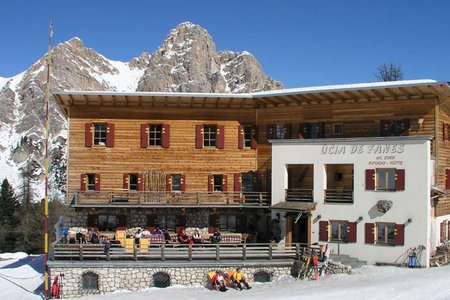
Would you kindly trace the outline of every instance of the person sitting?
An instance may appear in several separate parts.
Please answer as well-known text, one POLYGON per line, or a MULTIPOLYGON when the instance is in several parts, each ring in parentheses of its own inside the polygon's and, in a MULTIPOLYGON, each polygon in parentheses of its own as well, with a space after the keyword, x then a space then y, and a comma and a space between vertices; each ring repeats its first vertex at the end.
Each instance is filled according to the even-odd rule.
POLYGON ((212 278, 211 280, 213 288, 219 291, 225 292, 227 289, 225 282, 225 277, 223 272, 219 270, 217 270, 215 274, 212 278))
POLYGON ((172 242, 172 239, 168 231, 169 230, 164 230, 164 239, 166 244, 168 244, 172 242))
POLYGON ((159 235, 163 234, 163 233, 159 226, 156 226, 155 230, 151 233, 155 235, 159 235))
POLYGON ((182 244, 189 244, 189 237, 186 233, 186 232, 185 228, 182 228, 178 234, 177 237, 178 242, 182 244))
POLYGON ((200 234, 198 230, 195 230, 192 236, 192 240, 194 244, 201 244, 203 243, 203 239, 201 234, 200 234))
POLYGON ((232 277, 233 282, 235 283, 239 290, 241 290, 245 287, 247 289, 252 289, 246 281, 245 275, 240 267, 239 266, 233 274, 232 277))
POLYGON ((142 237, 147 238, 151 236, 151 232, 146 228, 142 231, 142 237))
POLYGON ((222 237, 221 236, 221 232, 220 234, 219 230, 216 230, 211 238, 211 242, 215 244, 221 243, 220 242, 222 237))
POLYGON ((142 236, 141 230, 139 228, 138 230, 135 234, 134 236, 135 242, 135 243, 137 246, 138 248, 140 244, 140 239, 142 236))
POLYGON ((86 243, 86 239, 84 234, 80 231, 76 233, 76 241, 79 243, 86 243))

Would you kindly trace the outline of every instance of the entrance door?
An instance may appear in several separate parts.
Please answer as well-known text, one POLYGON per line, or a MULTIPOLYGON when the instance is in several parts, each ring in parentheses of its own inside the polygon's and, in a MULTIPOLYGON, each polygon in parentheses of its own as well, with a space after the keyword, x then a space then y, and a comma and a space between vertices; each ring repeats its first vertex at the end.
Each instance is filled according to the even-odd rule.
POLYGON ((309 222, 309 217, 307 213, 303 213, 297 220, 298 213, 289 213, 286 217, 286 244, 291 244, 302 243, 306 244, 310 241, 309 236, 309 229, 310 231, 309 222))

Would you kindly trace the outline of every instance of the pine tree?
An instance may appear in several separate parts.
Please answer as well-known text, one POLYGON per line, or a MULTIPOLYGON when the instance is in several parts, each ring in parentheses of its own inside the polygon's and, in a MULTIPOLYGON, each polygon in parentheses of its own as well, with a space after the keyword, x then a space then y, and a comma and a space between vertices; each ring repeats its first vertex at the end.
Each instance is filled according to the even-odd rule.
POLYGON ((0 225, 7 225, 14 226, 18 224, 18 220, 15 214, 18 209, 20 204, 15 195, 12 187, 9 183, 7 179, 4 179, 1 186, 0 195, 0 225))

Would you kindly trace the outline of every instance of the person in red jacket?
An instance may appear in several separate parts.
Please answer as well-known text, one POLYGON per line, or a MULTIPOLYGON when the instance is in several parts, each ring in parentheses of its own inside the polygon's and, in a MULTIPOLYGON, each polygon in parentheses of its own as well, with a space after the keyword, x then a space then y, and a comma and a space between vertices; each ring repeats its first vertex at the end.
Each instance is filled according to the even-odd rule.
POLYGON ((189 244, 189 237, 186 233, 186 232, 185 228, 182 228, 178 234, 177 237, 178 242, 182 244, 189 244))
POLYGON ((228 290, 227 289, 225 282, 225 275, 223 271, 218 270, 212 278, 211 281, 213 286, 216 290, 224 292, 228 290))

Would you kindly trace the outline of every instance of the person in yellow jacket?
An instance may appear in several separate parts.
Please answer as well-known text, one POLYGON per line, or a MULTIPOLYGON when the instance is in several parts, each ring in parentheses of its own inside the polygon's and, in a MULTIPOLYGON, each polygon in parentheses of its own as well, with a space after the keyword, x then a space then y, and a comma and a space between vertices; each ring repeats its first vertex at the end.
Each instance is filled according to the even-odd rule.
POLYGON ((233 281, 240 290, 241 290, 245 287, 247 289, 252 289, 246 281, 245 275, 240 267, 239 266, 233 274, 232 279, 233 281))

